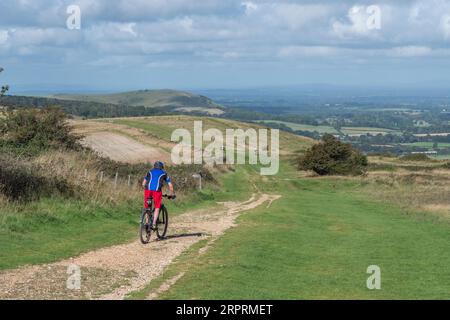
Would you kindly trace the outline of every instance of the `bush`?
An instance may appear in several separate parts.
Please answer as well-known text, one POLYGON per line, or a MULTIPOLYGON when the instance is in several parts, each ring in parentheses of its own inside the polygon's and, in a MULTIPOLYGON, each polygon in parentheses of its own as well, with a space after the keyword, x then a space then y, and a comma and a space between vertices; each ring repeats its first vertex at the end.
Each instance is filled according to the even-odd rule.
POLYGON ((29 164, 23 162, 16 158, 7 157, 3 155, 0 159, 0 193, 4 195, 7 199, 15 201, 25 201, 38 200, 41 196, 64 195, 73 195, 73 189, 68 182, 69 181, 56 177, 39 175, 38 169, 29 164))
POLYGON ((7 110, 5 119, 0 119, 0 133, 1 137, 0 146, 2 149, 12 151, 17 150, 21 153, 35 154, 43 150, 63 148, 72 150, 80 148, 79 140, 81 137, 72 133, 65 114, 59 108, 51 108, 39 109, 29 108, 31 109, 7 110))
POLYGON ((303 156, 299 158, 298 164, 299 170, 311 170, 320 175, 359 175, 364 173, 368 164, 367 157, 347 143, 343 143, 331 135, 327 134, 323 136, 323 137, 321 142, 312 146, 311 148, 307 150, 303 156))
POLYGON ((450 162, 447 162, 441 166, 441 168, 446 169, 450 169, 450 162))
POLYGON ((433 159, 429 158, 426 154, 419 153, 415 153, 417 154, 409 154, 401 157, 400 159, 406 161, 429 161, 433 159))

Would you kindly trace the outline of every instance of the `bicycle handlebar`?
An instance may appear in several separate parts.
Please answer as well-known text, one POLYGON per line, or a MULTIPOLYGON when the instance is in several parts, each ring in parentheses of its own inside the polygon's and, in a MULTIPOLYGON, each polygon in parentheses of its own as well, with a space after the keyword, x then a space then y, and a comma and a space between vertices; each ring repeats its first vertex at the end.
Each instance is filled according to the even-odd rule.
POLYGON ((161 197, 167 198, 171 200, 176 199, 176 195, 170 196, 172 195, 165 194, 161 197))

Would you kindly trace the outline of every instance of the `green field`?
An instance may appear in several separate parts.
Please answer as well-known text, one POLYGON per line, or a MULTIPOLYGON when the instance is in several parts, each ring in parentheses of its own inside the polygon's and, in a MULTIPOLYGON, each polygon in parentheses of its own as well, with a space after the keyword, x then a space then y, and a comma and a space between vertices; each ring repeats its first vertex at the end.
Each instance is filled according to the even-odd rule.
POLYGON ((341 132, 346 135, 364 135, 369 134, 373 135, 382 134, 389 134, 387 133, 396 134, 400 134, 400 132, 398 131, 383 128, 367 127, 341 127, 341 132))
MULTIPOLYGON (((450 257, 448 246, 450 240, 449 225, 425 218, 420 213, 406 212, 396 206, 372 200, 369 195, 362 193, 362 186, 357 182, 339 179, 298 179, 286 180, 291 174, 272 178, 269 182, 259 185, 267 192, 281 193, 283 197, 274 203, 271 208, 261 207, 240 218, 238 227, 231 229, 204 255, 189 260, 189 253, 169 268, 165 274, 168 278, 183 270, 186 274, 159 298, 164 299, 401 299, 450 299, 450 272, 448 268, 450 257), (378 265, 381 269, 381 290, 368 290, 366 286, 368 265, 378 265)), ((145 291, 134 295, 135 299, 141 297, 153 289, 150 285, 145 291)))
POLYGON ((289 122, 282 121, 268 120, 262 120, 256 122, 263 123, 274 123, 283 124, 287 126, 293 130, 310 131, 312 132, 317 131, 317 132, 322 134, 323 133, 338 134, 338 133, 333 127, 329 126, 317 126, 300 124, 289 122))
MULTIPOLYGON (((429 150, 434 150, 434 143, 432 142, 415 142, 413 143, 409 143, 401 144, 404 146, 417 147, 421 148, 425 148, 429 150)), ((450 154, 440 154, 438 155, 429 155, 430 158, 437 160, 446 160, 450 159, 450 154)), ((438 143, 437 145, 437 149, 446 149, 450 148, 450 143, 438 143)))
MULTIPOLYGON (((412 143, 407 143, 401 145, 407 146, 418 147, 424 148, 433 149, 434 143, 432 142, 416 142, 412 143)), ((438 148, 448 148, 450 147, 450 143, 439 143, 437 144, 438 148)))
POLYGON ((444 154, 442 155, 430 155, 429 157, 436 160, 449 160, 450 158, 450 154, 444 154))

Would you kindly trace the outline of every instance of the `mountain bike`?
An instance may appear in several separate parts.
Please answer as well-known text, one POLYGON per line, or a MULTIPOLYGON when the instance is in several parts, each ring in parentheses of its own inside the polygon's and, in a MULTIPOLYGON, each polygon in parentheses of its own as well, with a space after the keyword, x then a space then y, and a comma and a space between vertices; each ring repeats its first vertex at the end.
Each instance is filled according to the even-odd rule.
MULTIPOLYGON (((153 198, 150 197, 147 201, 148 207, 143 209, 142 211, 140 223, 140 231, 139 231, 141 243, 145 244, 149 243, 151 236, 152 230, 150 226, 153 221, 153 218, 155 209, 153 203, 153 198)), ((166 234, 169 222, 168 211, 164 204, 161 204, 160 210, 155 231, 158 239, 163 239, 166 234)), ((175 199, 175 196, 170 196, 166 194, 162 198, 175 199)))

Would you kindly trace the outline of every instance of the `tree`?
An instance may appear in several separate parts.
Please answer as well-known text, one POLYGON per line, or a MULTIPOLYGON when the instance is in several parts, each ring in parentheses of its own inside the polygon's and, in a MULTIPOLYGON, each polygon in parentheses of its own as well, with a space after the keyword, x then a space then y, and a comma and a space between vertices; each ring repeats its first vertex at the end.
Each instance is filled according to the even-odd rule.
POLYGON ((350 144, 341 142, 332 135, 327 134, 322 137, 322 141, 308 149, 303 156, 299 158, 298 166, 300 170, 311 170, 320 175, 358 175, 363 174, 366 170, 367 164, 367 157, 357 150, 353 148, 350 144))
POLYGON ((433 148, 434 150, 438 150, 439 149, 438 142, 434 142, 433 144, 433 148))
MULTIPOLYGON (((7 85, 5 85, 1 87, 0 92, 0 96, 2 96, 9 90, 9 86, 7 85)), ((0 74, 3 71, 5 70, 1 67, 0 68, 0 74)))

